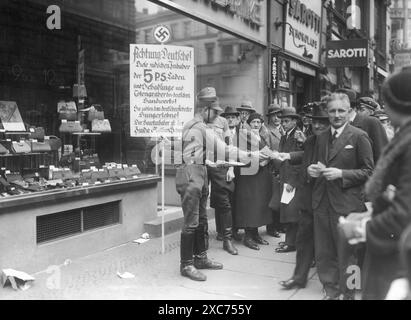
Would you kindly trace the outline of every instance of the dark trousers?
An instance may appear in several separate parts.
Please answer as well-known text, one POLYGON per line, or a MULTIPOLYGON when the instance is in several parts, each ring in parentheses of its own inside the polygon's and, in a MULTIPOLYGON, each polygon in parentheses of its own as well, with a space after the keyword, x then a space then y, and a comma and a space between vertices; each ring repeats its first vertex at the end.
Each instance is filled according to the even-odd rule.
POLYGON ((200 226, 204 227, 207 223, 207 212, 206 210, 208 194, 208 180, 206 166, 191 164, 193 165, 184 165, 176 170, 176 188, 178 193, 180 194, 182 207, 184 218, 184 224, 182 230, 183 233, 189 232, 193 232, 200 226))
POLYGON ((233 196, 234 186, 234 182, 228 183, 226 181, 226 177, 228 168, 208 168, 208 176, 211 183, 211 197, 210 201, 211 207, 215 208, 215 213, 216 229, 219 235, 223 235, 225 230, 229 228, 231 229, 233 224, 232 215, 233 196))
POLYGON ((279 211, 273 210, 271 210, 274 223, 273 221, 273 223, 266 226, 266 229, 267 233, 273 233, 277 231, 280 231, 282 228, 280 221, 280 215, 279 211))
POLYGON ((286 223, 285 226, 285 244, 289 246, 294 246, 296 245, 296 241, 298 229, 298 223, 286 223))
POLYGON ((296 247, 297 251, 296 256, 296 265, 294 271, 293 279, 298 283, 304 286, 306 285, 308 279, 308 275, 311 267, 312 262, 314 259, 314 224, 313 215, 312 211, 306 210, 300 210, 300 217, 296 239, 296 247))
POLYGON ((334 211, 329 203, 328 196, 325 194, 319 206, 314 212, 314 231, 315 253, 318 275, 327 295, 331 297, 336 297, 342 294, 354 297, 354 290, 347 288, 347 278, 351 275, 347 273, 349 266, 357 265, 354 253, 354 248, 348 244, 340 234, 338 227, 338 220, 341 215, 334 211))

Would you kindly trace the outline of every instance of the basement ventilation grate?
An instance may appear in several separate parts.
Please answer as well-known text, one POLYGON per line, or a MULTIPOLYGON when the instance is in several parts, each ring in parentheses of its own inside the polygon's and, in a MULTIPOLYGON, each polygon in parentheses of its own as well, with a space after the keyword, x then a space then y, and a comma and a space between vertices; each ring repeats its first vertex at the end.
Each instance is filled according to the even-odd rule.
POLYGON ((119 214, 119 202, 114 202, 101 205, 85 208, 83 214, 84 230, 88 230, 92 229, 106 226, 119 223, 120 219, 119 214))
POLYGON ((39 243, 67 236, 76 234, 81 232, 81 210, 70 210, 72 211, 67 211, 51 214, 36 217, 37 237, 37 243, 39 243))
POLYGON ((93 229, 120 223, 120 201, 116 201, 100 205, 94 206, 51 214, 36 217, 37 243, 41 243, 54 240, 65 237, 71 236, 93 229))

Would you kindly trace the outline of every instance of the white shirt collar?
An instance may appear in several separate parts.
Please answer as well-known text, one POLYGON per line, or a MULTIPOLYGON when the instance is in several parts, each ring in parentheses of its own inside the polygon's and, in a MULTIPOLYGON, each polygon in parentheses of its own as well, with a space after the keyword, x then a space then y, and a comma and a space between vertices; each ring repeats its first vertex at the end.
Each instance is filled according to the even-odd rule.
POLYGON ((331 133, 333 137, 335 131, 336 133, 337 131, 336 138, 337 138, 341 135, 348 123, 347 121, 343 126, 337 129, 336 129, 332 127, 331 128, 331 133))
POLYGON ((352 122, 353 122, 357 114, 357 112, 353 110, 350 115, 349 121, 352 122))

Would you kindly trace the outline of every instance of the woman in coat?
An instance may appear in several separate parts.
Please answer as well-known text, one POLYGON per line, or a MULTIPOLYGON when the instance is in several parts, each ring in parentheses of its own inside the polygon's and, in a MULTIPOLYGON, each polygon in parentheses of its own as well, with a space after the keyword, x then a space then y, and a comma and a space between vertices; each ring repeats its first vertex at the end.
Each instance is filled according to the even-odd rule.
MULTIPOLYGON (((245 228, 244 245, 255 250, 260 250, 258 244, 267 245, 269 243, 258 234, 258 227, 272 223, 272 216, 270 208, 268 206, 271 196, 271 189, 272 185, 270 168, 267 161, 261 163, 258 171, 255 175, 236 174, 236 181, 235 206, 236 209, 235 216, 235 224, 237 228, 245 228)), ((249 116, 247 122, 251 127, 251 132, 248 132, 247 143, 248 148, 251 149, 251 143, 258 143, 259 150, 268 149, 267 137, 259 135, 264 119, 259 113, 254 113, 249 116), (250 138, 254 135, 254 139, 250 138)))
POLYGON ((411 76, 411 69, 402 69, 404 70, 389 77, 383 85, 382 90, 383 97, 386 104, 386 112, 395 128, 399 128, 394 137, 382 152, 377 164, 373 175, 366 185, 366 193, 372 204, 373 211, 369 218, 355 219, 356 214, 351 214, 341 226, 347 238, 353 243, 366 239, 366 252, 363 270, 363 299, 385 299, 390 286, 394 280, 404 277, 406 273, 401 264, 399 252, 399 240, 403 232, 411 222, 411 76))

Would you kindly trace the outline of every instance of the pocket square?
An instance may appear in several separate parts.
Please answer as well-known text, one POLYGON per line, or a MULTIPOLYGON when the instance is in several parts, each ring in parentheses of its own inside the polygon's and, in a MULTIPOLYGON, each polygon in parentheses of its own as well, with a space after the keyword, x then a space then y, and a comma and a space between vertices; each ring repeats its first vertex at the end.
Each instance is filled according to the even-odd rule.
POLYGON ((352 149, 355 148, 351 145, 347 145, 343 148, 348 149, 352 149))

